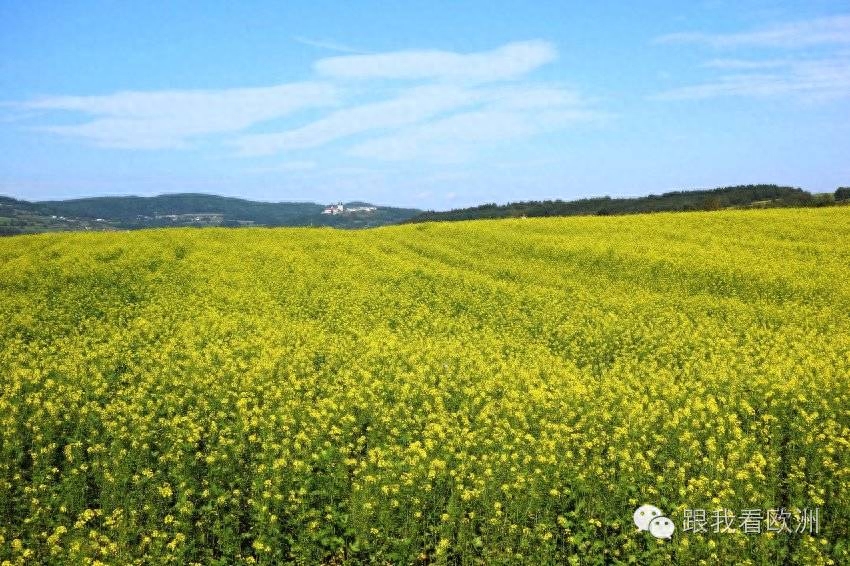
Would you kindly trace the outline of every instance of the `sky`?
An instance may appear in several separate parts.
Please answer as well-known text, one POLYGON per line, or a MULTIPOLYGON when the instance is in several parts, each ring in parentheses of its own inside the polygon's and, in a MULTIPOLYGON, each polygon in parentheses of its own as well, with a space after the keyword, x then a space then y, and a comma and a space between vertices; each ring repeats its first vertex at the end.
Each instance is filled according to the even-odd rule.
POLYGON ((0 194, 33 200, 109 195, 202 192, 268 201, 362 202, 440 210, 491 202, 599 196, 626 196, 751 183, 777 183, 825 193, 850 183, 850 2, 819 0, 772 2, 755 0, 635 1, 350 1, 78 1, 0 0, 0 194))

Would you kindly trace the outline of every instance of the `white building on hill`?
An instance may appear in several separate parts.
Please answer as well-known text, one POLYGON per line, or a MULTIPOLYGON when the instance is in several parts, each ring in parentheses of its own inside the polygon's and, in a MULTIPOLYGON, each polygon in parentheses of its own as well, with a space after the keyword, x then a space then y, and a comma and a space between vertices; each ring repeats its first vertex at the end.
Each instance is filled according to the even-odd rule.
POLYGON ((334 214, 332 215, 340 214, 344 212, 344 207, 341 202, 334 205, 331 205, 325 208, 322 212, 322 214, 334 214))

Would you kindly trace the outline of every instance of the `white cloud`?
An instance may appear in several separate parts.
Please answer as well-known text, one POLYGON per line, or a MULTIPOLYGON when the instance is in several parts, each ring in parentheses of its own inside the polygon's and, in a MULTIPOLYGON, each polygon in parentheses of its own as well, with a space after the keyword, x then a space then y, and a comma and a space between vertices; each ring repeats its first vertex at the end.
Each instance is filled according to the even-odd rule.
POLYGON ((583 101, 577 92, 560 87, 544 85, 524 85, 508 86, 488 89, 485 99, 491 104, 497 105, 503 109, 521 110, 528 109, 574 107, 583 105, 583 101))
POLYGON ((429 118, 444 112, 474 103, 481 97, 476 92, 450 86, 430 85, 410 89, 393 99, 342 109, 300 128, 277 133, 246 135, 235 141, 243 155, 266 155, 279 152, 317 147, 338 139, 369 131, 397 128, 429 118))
POLYGON ((271 87, 202 91, 123 92, 100 96, 69 96, 41 98, 22 103, 20 107, 28 109, 74 111, 93 117, 91 121, 78 125, 45 127, 40 129, 54 133, 83 138, 101 146, 146 149, 187 147, 195 136, 242 130, 254 124, 289 115, 304 109, 333 105, 338 102, 337 89, 329 84, 313 82, 280 85, 271 87))
POLYGON ((850 14, 779 24, 747 32, 723 34, 701 33, 679 33, 660 37, 656 41, 662 43, 683 43, 702 44, 717 49, 743 50, 751 56, 746 58, 724 58, 707 61, 700 66, 715 72, 713 76, 698 84, 671 89, 651 97, 661 100, 705 99, 719 97, 756 97, 791 96, 811 101, 832 100, 850 95, 850 55, 844 47, 850 43, 850 14), (782 58, 753 58, 752 53, 755 48, 770 48, 784 51, 782 58), (795 50, 809 48, 803 52, 795 50))
POLYGON ((299 36, 296 36, 291 39, 301 44, 322 49, 346 53, 363 54, 367 52, 355 48, 332 41, 311 39, 299 36))
POLYGON ((779 24, 752 31, 740 33, 720 34, 690 32, 669 34, 655 39, 659 43, 686 43, 701 44, 716 48, 757 47, 788 48, 799 48, 820 45, 850 44, 850 15, 839 15, 829 17, 779 24))
POLYGON ((715 59, 703 63, 702 67, 706 68, 726 70, 752 70, 773 69, 785 67, 789 65, 789 60, 755 60, 733 59, 715 59))
POLYGON ((353 156, 380 160, 397 161, 420 159, 444 163, 457 163, 467 161, 484 145, 494 144, 528 136, 542 131, 541 124, 532 116, 496 110, 483 110, 463 113, 394 134, 366 141, 355 146, 348 152, 353 156))
POLYGON ((314 171, 317 167, 317 163, 313 161, 290 161, 274 165, 252 168, 249 172, 258 173, 296 172, 314 171))
MULTIPOLYGON (((394 99, 340 110, 303 127, 285 132, 244 136, 236 141, 243 155, 263 155, 318 147, 342 138, 365 133, 379 133, 429 121, 444 115, 478 106, 486 107, 489 117, 498 106, 498 122, 504 124, 514 115, 524 125, 529 119, 522 114, 529 110, 558 109, 561 116, 565 107, 578 108, 582 102, 575 92, 555 87, 532 87, 521 85, 498 87, 469 88, 447 85, 430 85, 407 89, 394 99)), ((464 125, 459 118, 430 123, 434 126, 442 125, 430 135, 436 139, 442 131, 449 142, 472 135, 479 135, 486 139, 486 119, 464 125), (446 124, 454 124, 459 131, 446 130, 446 124)), ((354 154, 362 157, 369 153, 369 142, 358 146, 354 154)), ((402 152, 401 148, 397 148, 382 154, 384 159, 402 152)), ((482 114, 471 113, 463 115, 469 117, 482 114)))
POLYGON ((582 108, 574 93, 553 88, 529 88, 525 90, 513 89, 507 94, 497 92, 488 94, 490 102, 480 109, 458 113, 435 121, 414 126, 393 134, 359 143, 349 150, 349 154, 357 157, 393 161, 422 159, 442 163, 456 163, 470 160, 481 150, 508 142, 562 129, 575 122, 599 119, 602 115, 582 108))
POLYGON ((488 82, 514 79, 554 60, 558 56, 555 47, 548 42, 536 40, 510 43, 490 51, 467 54, 434 50, 414 50, 368 55, 356 55, 335 57, 320 60, 315 65, 316 73, 328 77, 350 79, 394 79, 419 80, 423 79, 456 80, 472 82, 488 82))
MULTIPOLYGON (((725 96, 754 97, 766 97, 782 95, 795 95, 811 100, 829 100, 850 96, 850 58, 832 58, 828 59, 789 62, 782 66, 759 66, 755 64, 750 68, 757 72, 741 72, 736 74, 724 75, 705 83, 673 89, 655 96, 656 99, 669 100, 704 99, 725 96)), ((746 66, 737 68, 745 70, 746 66)))
MULTIPOLYGON (((557 58, 555 46, 542 40, 509 43, 492 50, 465 54, 445 51, 421 50, 324 58, 315 63, 316 80, 268 87, 205 91, 120 92, 101 96, 53 96, 17 104, 18 110, 32 112, 75 112, 88 119, 81 124, 40 127, 41 131, 78 138, 99 146, 140 149, 189 148, 207 136, 227 134, 220 142, 235 148, 241 156, 287 155, 288 160, 262 171, 306 171, 315 167, 314 156, 297 154, 344 140, 343 155, 380 160, 417 160, 455 161, 473 156, 478 149, 563 128, 576 121, 594 117, 576 92, 556 86, 536 84, 525 75, 557 58), (318 117, 301 126, 286 122, 275 131, 247 132, 254 125, 290 116, 307 109, 317 110, 318 117), (405 82, 386 82, 397 78, 405 82)), ((295 41, 328 49, 349 50, 334 43, 295 37, 295 41)))

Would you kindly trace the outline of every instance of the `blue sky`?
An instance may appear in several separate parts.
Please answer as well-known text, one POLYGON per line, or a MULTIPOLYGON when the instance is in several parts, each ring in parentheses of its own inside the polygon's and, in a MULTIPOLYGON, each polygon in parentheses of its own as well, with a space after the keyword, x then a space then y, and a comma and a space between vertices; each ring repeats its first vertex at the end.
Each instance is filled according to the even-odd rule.
POLYGON ((762 1, 534 2, 367 2, 279 1, 223 2, 52 2, 0 1, 0 193, 33 200, 111 194, 152 194, 198 191, 264 200, 360 201, 438 209, 512 200, 657 193, 669 190, 764 182, 796 185, 821 193, 850 182, 850 6, 846 1, 766 2, 762 1))

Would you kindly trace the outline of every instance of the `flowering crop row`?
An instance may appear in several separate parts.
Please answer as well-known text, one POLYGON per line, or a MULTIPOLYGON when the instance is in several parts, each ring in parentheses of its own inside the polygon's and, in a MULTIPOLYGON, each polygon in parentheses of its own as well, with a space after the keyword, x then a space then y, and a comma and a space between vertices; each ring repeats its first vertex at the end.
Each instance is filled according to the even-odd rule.
POLYGON ((116 233, 51 234, 0 239, 0 564, 452 563, 457 564, 667 563, 848 564, 850 555, 850 213, 836 208, 421 224, 353 232, 318 229, 177 229, 116 233), (635 530, 631 513, 641 503, 653 503, 678 522, 686 509, 820 509, 819 532, 703 535, 679 531, 668 541, 635 530))

